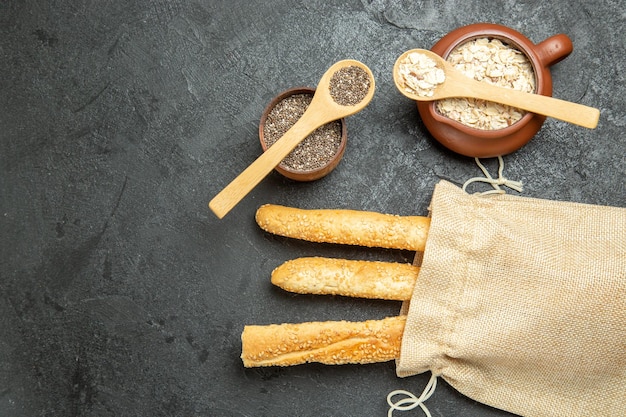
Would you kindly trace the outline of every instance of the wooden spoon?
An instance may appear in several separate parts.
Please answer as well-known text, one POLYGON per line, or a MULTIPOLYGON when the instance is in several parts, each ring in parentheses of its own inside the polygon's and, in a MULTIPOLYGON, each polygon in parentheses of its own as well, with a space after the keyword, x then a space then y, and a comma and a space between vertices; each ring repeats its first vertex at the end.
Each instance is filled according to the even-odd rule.
POLYGON ((319 82, 312 100, 304 114, 289 130, 210 201, 209 208, 221 219, 263 179, 303 140, 312 132, 319 127, 325 124, 359 112, 370 102, 374 94, 375 82, 372 72, 367 66, 357 60, 342 60, 334 64, 324 73, 319 82), (337 103, 330 94, 330 81, 333 75, 339 70, 351 66, 356 66, 366 71, 370 80, 369 90, 363 99, 355 105, 342 105, 337 103))
POLYGON ((394 66, 393 72, 394 82, 402 94, 409 98, 419 101, 430 101, 456 97, 470 97, 500 103, 535 113, 551 117, 592 129, 597 126, 600 113, 598 109, 546 96, 500 87, 484 82, 480 82, 466 76, 451 64, 432 51, 421 49, 414 49, 406 52, 399 57, 394 66), (445 75, 445 80, 434 88, 431 96, 421 95, 406 88, 399 73, 399 67, 409 53, 417 53, 422 54, 435 61, 437 67, 443 70, 445 75))

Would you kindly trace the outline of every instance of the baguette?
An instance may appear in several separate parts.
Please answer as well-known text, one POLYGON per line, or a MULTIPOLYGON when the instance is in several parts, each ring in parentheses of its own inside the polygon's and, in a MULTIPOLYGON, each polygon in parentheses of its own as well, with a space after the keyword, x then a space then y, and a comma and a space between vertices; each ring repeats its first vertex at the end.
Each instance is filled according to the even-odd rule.
POLYGON ((402 335, 406 319, 404 315, 382 319, 359 322, 337 321, 276 324, 263 326, 255 325, 245 326, 242 335, 242 360, 245 367, 288 366, 314 362, 331 365, 350 364, 363 364, 390 361, 399 358, 402 335))
POLYGON ((288 261, 277 267, 271 274, 271 283, 287 291, 303 294, 337 295, 375 299, 396 300, 402 301, 410 300, 417 278, 419 268, 409 264, 373 261, 351 260, 316 257, 306 257, 288 261))
POLYGON ((315 242, 332 243, 355 245, 417 251, 424 251, 428 231, 430 223, 430 218, 419 216, 402 216, 372 212, 340 209, 316 209, 308 210, 268 204, 262 206, 257 210, 256 217, 257 224, 265 231, 278 235, 315 242))

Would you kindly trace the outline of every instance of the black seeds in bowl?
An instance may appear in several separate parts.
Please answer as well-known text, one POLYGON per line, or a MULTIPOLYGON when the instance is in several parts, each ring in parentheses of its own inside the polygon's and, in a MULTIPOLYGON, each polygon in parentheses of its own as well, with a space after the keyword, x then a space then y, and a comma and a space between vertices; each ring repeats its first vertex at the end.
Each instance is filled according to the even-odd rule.
MULTIPOLYGON (((318 128, 297 145, 295 149, 281 162, 281 166, 297 171, 310 171, 324 166, 333 159, 339 148, 341 141, 341 121, 333 121, 318 128)), ((301 93, 288 96, 276 104, 269 112, 263 126, 264 140, 268 148, 272 145, 286 133, 302 116, 308 107, 314 94, 301 93)))

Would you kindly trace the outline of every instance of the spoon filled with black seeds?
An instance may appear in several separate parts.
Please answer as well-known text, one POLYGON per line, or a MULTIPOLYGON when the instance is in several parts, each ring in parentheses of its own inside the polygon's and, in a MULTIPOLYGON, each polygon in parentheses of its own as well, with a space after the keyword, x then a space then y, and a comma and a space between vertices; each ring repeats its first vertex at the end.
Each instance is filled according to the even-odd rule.
POLYGON ((311 101, 303 115, 290 129, 210 201, 209 206, 218 218, 222 218, 262 180, 302 141, 312 132, 318 128, 330 122, 355 114, 367 106, 373 97, 375 88, 375 81, 371 70, 361 62, 354 60, 342 60, 332 65, 322 76, 311 101))

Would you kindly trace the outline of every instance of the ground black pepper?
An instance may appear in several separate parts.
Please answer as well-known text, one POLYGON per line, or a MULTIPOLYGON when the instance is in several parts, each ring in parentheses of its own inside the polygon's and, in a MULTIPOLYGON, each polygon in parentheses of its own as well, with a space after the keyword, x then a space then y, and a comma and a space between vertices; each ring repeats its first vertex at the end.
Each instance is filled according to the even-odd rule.
MULTIPOLYGON (((308 136, 282 161, 281 165, 292 170, 303 171, 309 171, 322 167, 332 160, 337 152, 341 142, 341 121, 333 121, 318 128, 308 136)), ((283 99, 274 106, 268 114, 263 127, 264 140, 268 148, 272 145, 286 133, 302 116, 311 102, 313 95, 308 93, 301 93, 292 95, 283 99)))
POLYGON ((355 105, 361 102, 367 94, 370 88, 370 75, 363 69, 354 65, 341 68, 331 76, 329 87, 331 96, 336 103, 345 106, 355 105))

